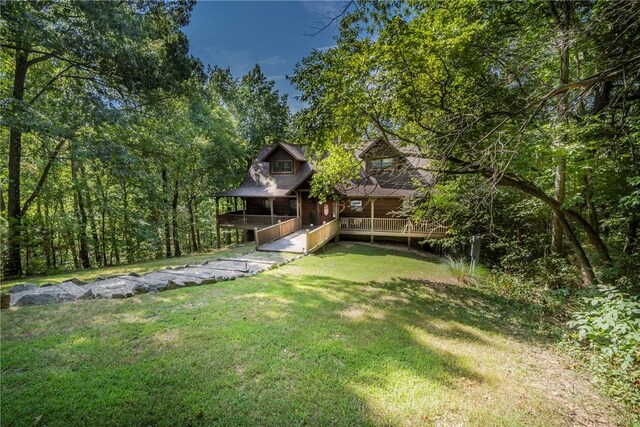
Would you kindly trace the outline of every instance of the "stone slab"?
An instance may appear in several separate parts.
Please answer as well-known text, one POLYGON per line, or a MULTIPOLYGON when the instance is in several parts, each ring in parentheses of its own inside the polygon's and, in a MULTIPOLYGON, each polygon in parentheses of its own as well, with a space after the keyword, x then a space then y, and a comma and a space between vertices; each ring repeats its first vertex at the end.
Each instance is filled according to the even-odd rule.
POLYGON ((147 291, 141 283, 130 279, 125 276, 112 278, 97 281, 83 286, 90 292, 89 296, 93 298, 104 298, 108 299, 113 298, 127 298, 147 291))

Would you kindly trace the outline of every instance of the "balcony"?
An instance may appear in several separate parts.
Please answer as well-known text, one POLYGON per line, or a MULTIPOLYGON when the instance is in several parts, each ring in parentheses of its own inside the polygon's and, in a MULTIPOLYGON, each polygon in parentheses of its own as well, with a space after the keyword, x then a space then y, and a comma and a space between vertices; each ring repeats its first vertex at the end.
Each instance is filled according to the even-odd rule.
POLYGON ((231 212, 218 215, 218 220, 220 227, 247 229, 262 228, 271 226, 277 224, 279 220, 283 222, 297 217, 293 216, 275 215, 257 215, 243 214, 241 210, 235 212, 231 212))
POLYGON ((340 234, 367 235, 433 238, 441 238, 446 235, 448 228, 445 224, 433 221, 415 221, 410 219, 394 218, 364 218, 342 217, 340 220, 340 234))

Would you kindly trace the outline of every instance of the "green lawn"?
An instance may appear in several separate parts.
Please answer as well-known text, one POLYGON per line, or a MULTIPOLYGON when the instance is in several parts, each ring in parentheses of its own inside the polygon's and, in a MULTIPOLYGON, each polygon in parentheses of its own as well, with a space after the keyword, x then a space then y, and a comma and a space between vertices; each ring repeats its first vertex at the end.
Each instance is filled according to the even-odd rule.
POLYGON ((224 257, 235 256, 247 253, 253 249, 253 245, 248 244, 219 250, 210 252, 173 258, 168 258, 131 264, 121 264, 113 266, 80 270, 44 276, 36 276, 0 282, 0 291, 6 290, 19 283, 32 283, 40 285, 50 282, 56 283, 75 278, 88 282, 94 280, 99 277, 103 277, 133 273, 141 274, 174 266, 188 264, 194 264, 224 256, 224 257))
POLYGON ((250 278, 118 300, 99 300, 2 311, 1 415, 3 425, 342 425, 603 425, 627 422, 607 400, 594 394, 586 380, 570 368, 570 360, 547 347, 556 329, 539 321, 539 308, 504 299, 475 288, 457 285, 443 266, 405 253, 358 245, 341 245, 250 278))

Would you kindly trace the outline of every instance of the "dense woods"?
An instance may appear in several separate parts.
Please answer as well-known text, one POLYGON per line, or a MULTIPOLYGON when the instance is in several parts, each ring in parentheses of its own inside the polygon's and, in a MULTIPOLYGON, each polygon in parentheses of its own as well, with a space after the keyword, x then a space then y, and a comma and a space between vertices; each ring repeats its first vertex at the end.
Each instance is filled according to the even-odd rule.
POLYGON ((3 219, 3 275, 7 277, 123 263, 205 250, 217 246, 212 194, 235 183, 245 173, 247 161, 264 142, 282 139, 288 127, 289 113, 285 97, 279 95, 257 66, 243 79, 234 79, 229 70, 204 70, 199 60, 188 55, 188 42, 181 29, 187 22, 194 2, 124 2, 2 2, 1 57, 3 103, 1 131, 3 164, 0 198, 3 219))

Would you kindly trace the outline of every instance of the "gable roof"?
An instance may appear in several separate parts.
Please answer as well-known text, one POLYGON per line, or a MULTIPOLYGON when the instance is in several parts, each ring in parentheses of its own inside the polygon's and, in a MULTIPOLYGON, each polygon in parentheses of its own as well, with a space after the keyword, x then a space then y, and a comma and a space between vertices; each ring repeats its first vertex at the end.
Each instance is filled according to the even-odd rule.
POLYGON ((315 169, 314 163, 307 160, 304 156, 304 149, 300 146, 282 143, 278 143, 273 146, 267 146, 262 149, 258 156, 256 161, 252 164, 241 185, 235 189, 216 193, 219 196, 254 197, 281 197, 291 195, 292 191, 294 190, 312 174, 315 169), (269 163, 264 161, 277 147, 281 147, 298 160, 303 162, 295 174, 270 174, 269 163), (295 157, 292 153, 296 153, 295 157))
MULTIPOLYGON (((261 151, 247 173, 241 185, 235 189, 217 193, 217 196, 258 197, 280 197, 292 195, 295 189, 313 174, 316 169, 314 159, 305 159, 305 149, 298 145, 279 143, 272 146, 266 146, 261 151), (295 174, 270 174, 269 163, 265 161, 278 146, 282 148, 294 158, 302 163, 295 174)), ((416 145, 402 143, 398 140, 389 140, 379 138, 363 142, 362 149, 357 149, 354 154, 358 160, 364 160, 367 152, 380 143, 388 144, 392 149, 398 152, 398 157, 402 157, 407 162, 401 170, 386 172, 382 172, 372 175, 367 174, 365 164, 361 166, 359 177, 351 181, 338 185, 335 190, 340 194, 347 197, 405 197, 414 195, 417 190, 416 186, 426 185, 434 180, 432 174, 425 169, 430 160, 420 156, 420 150, 416 145)))
POLYGON ((364 141, 362 148, 356 150, 356 155, 359 159, 363 160, 368 152, 380 143, 384 143, 398 153, 398 155, 404 157, 409 156, 420 157, 420 149, 415 144, 403 142, 398 139, 386 139, 382 137, 378 137, 380 138, 364 141))
POLYGON ((304 149, 300 146, 288 144, 281 142, 269 147, 264 147, 268 149, 263 149, 257 159, 257 161, 262 162, 266 160, 269 156, 275 149, 279 147, 283 149, 295 159, 302 162, 306 161, 304 154, 304 149))

